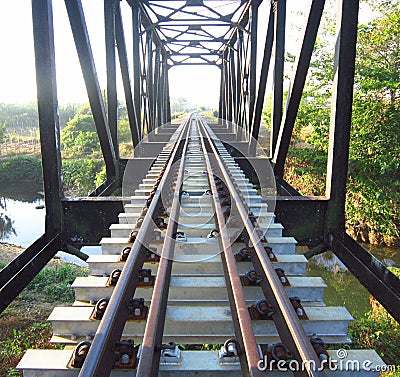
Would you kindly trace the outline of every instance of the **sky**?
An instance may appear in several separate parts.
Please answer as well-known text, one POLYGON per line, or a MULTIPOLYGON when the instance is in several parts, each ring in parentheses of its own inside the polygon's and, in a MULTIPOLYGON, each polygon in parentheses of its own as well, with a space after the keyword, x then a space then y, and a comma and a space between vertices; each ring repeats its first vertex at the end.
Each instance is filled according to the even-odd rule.
MULTIPOLYGON (((31 11, 31 0, 16 0, 10 1, 0 0, 0 49, 2 56, 0 60, 0 102, 13 103, 36 102, 36 84, 31 11)), ((87 102, 87 96, 65 7, 63 0, 53 0, 54 25, 58 98, 60 104, 87 102)), ((199 105, 210 105, 216 107, 218 102, 220 71, 217 67, 174 67, 170 69, 170 91, 171 97, 186 97, 189 102, 199 105)), ((82 0, 84 10, 101 89, 106 88, 104 33, 103 8, 101 0, 82 0)), ((287 0, 289 12, 287 20, 288 24, 304 24, 304 20, 297 13, 308 8, 304 5, 310 0, 287 0)), ((259 49, 258 54, 262 55, 263 37, 266 32, 266 28, 268 13, 266 5, 270 1, 264 0, 259 12, 259 49)), ((288 38, 287 43, 288 49, 296 49, 296 40, 288 38)), ((125 33, 129 59, 131 54, 129 33, 125 33)), ((130 18, 126 17, 123 22, 126 30, 130 29, 130 18)), ((128 14, 128 4, 121 2, 123 14, 128 14)), ((123 96, 121 80, 119 79, 118 86, 119 98, 123 96)), ((263 61, 260 56, 258 62, 263 61)))

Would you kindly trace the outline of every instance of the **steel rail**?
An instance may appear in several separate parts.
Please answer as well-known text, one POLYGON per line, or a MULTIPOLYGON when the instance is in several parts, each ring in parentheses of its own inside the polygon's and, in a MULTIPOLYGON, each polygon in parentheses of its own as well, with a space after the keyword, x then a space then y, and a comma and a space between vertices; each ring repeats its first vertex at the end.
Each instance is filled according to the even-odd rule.
MULTIPOLYGON (((142 346, 136 377, 154 377, 158 376, 162 344, 162 340, 165 322, 169 289, 175 244, 176 242, 174 236, 177 230, 178 224, 177 220, 180 212, 180 192, 184 177, 185 157, 188 145, 189 139, 186 135, 185 145, 184 144, 174 191, 174 195, 169 216, 165 239, 163 246, 155 283, 145 330, 142 342, 142 346)), ((189 126, 184 129, 187 136, 192 118, 192 117, 190 115, 188 123, 189 126)))
POLYGON ((116 342, 120 340, 129 312, 127 303, 129 299, 133 298, 139 281, 138 274, 138 270, 141 269, 146 258, 146 245, 148 245, 151 235, 149 231, 154 225, 153 220, 161 198, 161 194, 172 168, 174 162, 177 158, 179 146, 183 137, 184 131, 187 127, 188 121, 181 128, 180 133, 172 151, 164 173, 139 230, 135 241, 132 246, 128 257, 124 265, 122 272, 108 304, 106 310, 97 330, 89 351, 84 363, 79 373, 79 377, 88 377, 90 376, 103 377, 109 376, 115 360, 115 356, 113 349, 116 342))
POLYGON ((256 377, 265 375, 258 367, 260 356, 257 344, 253 330, 250 316, 248 311, 240 278, 237 270, 236 263, 231 247, 229 236, 226 231, 225 221, 214 177, 214 173, 203 137, 200 137, 202 147, 207 168, 207 172, 212 194, 213 203, 219 230, 219 237, 223 247, 222 258, 225 276, 236 336, 244 352, 239 353, 241 367, 244 376, 252 376, 256 377))
POLYGON ((294 372, 294 376, 309 376, 318 377, 327 375, 320 368, 321 364, 319 359, 281 283, 271 262, 267 256, 262 246, 260 239, 251 222, 248 216, 248 212, 244 205, 226 168, 218 152, 210 135, 214 133, 202 119, 198 119, 201 125, 210 147, 210 152, 214 155, 226 185, 231 195, 231 203, 235 202, 239 214, 247 233, 254 252, 253 253, 252 261, 256 271, 261 275, 262 279, 261 286, 265 296, 273 306, 276 312, 273 316, 279 335, 282 341, 289 349, 299 362, 302 370, 294 372))

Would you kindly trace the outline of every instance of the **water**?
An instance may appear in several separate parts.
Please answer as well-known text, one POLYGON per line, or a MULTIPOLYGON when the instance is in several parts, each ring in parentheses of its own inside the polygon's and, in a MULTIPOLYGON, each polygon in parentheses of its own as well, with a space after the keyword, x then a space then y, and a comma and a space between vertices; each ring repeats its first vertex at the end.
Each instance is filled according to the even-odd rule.
MULTIPOLYGON (((328 286, 324 292, 324 302, 330 306, 345 306, 354 318, 360 318, 366 313, 371 310, 370 298, 371 296, 365 287, 363 287, 356 277, 349 272, 341 261, 331 252, 327 252, 310 259, 307 268, 307 276, 321 276, 328 286)), ((400 254, 398 249, 363 244, 370 252, 384 263, 388 267, 400 267, 400 254)))
MULTIPOLYGON (((42 189, 42 185, 29 183, 29 185, 19 184, 7 184, 0 188, 0 242, 11 244, 25 248, 31 245, 37 239, 44 234, 45 228, 45 210, 43 197, 41 193, 42 189)), ((87 263, 76 257, 64 252, 58 252, 56 256, 65 261, 71 263, 86 267, 87 263)), ((102 253, 99 245, 94 247, 83 247, 82 251, 89 255, 102 253)))
POLYGON ((17 184, 4 184, 0 189, 0 241, 4 242, 25 248, 42 235, 44 234, 45 226, 45 213, 43 197, 39 193, 42 189, 42 185, 29 183, 29 185, 17 184))
MULTIPOLYGON (((41 208, 45 202, 39 193, 42 189, 40 185, 8 185, 0 188, 0 241, 20 246, 26 248, 44 233, 45 209, 41 208)), ((308 276, 321 276, 329 287, 325 291, 324 301, 328 305, 345 306, 354 317, 359 317, 371 309, 369 293, 332 253, 328 252, 313 258, 309 261, 307 272, 308 276)), ((400 267, 400 254, 397 248, 379 247, 369 245, 363 245, 387 266, 400 267)), ((83 266, 88 265, 81 260, 64 252, 60 252, 56 255, 63 260, 83 266)), ((99 246, 81 248, 83 252, 90 255, 102 253, 99 246)), ((299 252, 304 253, 307 249, 299 248, 299 252)))

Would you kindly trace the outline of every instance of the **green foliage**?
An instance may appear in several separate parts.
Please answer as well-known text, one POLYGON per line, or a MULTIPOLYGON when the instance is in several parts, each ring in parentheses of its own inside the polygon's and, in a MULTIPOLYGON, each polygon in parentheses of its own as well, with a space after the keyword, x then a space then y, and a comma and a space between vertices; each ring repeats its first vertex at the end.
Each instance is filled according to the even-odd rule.
POLYGON ((4 124, 6 121, 8 130, 21 130, 25 128, 38 128, 38 120, 37 105, 36 103, 18 104, 10 104, 0 103, 0 124, 4 124))
MULTIPOLYGON (((38 130, 38 116, 37 105, 36 103, 16 104, 12 104, 0 103, 0 124, 7 124, 8 133, 15 131, 21 134, 27 131, 34 130, 38 130)), ((61 128, 65 127, 67 122, 74 117, 78 110, 80 105, 74 104, 67 104, 69 105, 59 107, 59 120, 61 128)))
POLYGON ((94 184, 95 182, 95 186, 98 187, 103 183, 106 181, 107 177, 106 173, 106 169, 104 165, 101 170, 96 174, 94 184))
POLYGON ((95 130, 94 122, 92 116, 88 114, 80 114, 80 113, 68 122, 66 127, 61 131, 61 139, 62 145, 65 151, 77 156, 92 154, 93 152, 98 151, 100 146, 97 134, 95 130))
POLYGON ((34 323, 34 324, 25 329, 13 329, 13 335, 0 343, 0 375, 8 377, 22 376, 22 373, 14 368, 7 367, 11 365, 16 365, 25 352, 27 350, 31 348, 44 348, 50 345, 48 343, 51 336, 51 323, 34 323))
POLYGON ((0 125, 0 146, 4 141, 6 128, 7 122, 5 121, 4 120, 3 124, 0 125))
MULTIPOLYGON (((398 345, 400 344, 400 326, 377 301, 371 298, 372 310, 364 315, 365 316, 356 320, 350 324, 350 331, 353 341, 354 348, 375 349, 385 362, 389 365, 394 365, 399 364, 400 352, 398 345)), ((400 268, 391 268, 392 272, 399 276, 400 272, 400 268)))
POLYGON ((95 183, 97 174, 100 172, 104 164, 101 160, 93 159, 63 159, 63 182, 68 190, 72 190, 78 195, 86 195, 92 191, 96 188, 95 183))
POLYGON ((394 244, 400 235, 400 215, 398 205, 400 194, 398 189, 400 182, 400 135, 398 129, 400 122, 400 55, 399 51, 400 41, 400 31, 398 27, 400 20, 400 1, 395 1, 397 6, 386 8, 382 14, 368 25, 361 26, 359 30, 356 66, 356 91, 353 104, 353 124, 351 138, 347 210, 348 222, 353 228, 368 232, 369 241, 376 243, 394 244))
MULTIPOLYGON (((400 135, 398 128, 400 121, 400 31, 400 2, 396 0, 389 6, 373 4, 373 8, 379 11, 378 16, 370 23, 359 27, 351 135, 349 157, 349 176, 346 209, 348 227, 355 238, 368 242, 392 245, 399 241, 400 231, 400 218, 398 206, 400 195, 398 188, 400 184, 400 135)), ((299 109, 294 135, 300 142, 294 144, 297 148, 306 146, 305 150, 293 149, 288 153, 291 164, 287 167, 286 173, 288 180, 304 194, 319 195, 324 193, 325 167, 321 163, 326 157, 328 146, 330 115, 331 85, 333 74, 333 60, 334 42, 331 23, 327 22, 321 37, 316 44, 310 68, 310 73, 299 109)))
POLYGON ((131 143, 132 141, 132 137, 129 121, 125 119, 120 119, 118 122, 118 139, 119 143, 124 143, 122 142, 131 143))
POLYGON ((76 104, 68 104, 64 106, 60 106, 59 111, 59 120, 61 129, 63 129, 66 125, 77 113, 79 111, 80 105, 76 104))
POLYGON ((177 98, 171 98, 171 110, 172 114, 180 112, 187 112, 189 108, 189 105, 188 100, 184 97, 181 97, 177 98))
POLYGON ((360 91, 364 93, 373 99, 389 100, 389 104, 393 104, 399 99, 400 65, 400 34, 399 30, 400 20, 400 5, 399 1, 392 1, 392 7, 381 7, 382 15, 367 25, 361 25, 359 29, 358 42, 357 76, 356 79, 360 87, 360 91))
POLYGON ((25 182, 40 182, 42 179, 42 172, 41 161, 39 158, 31 156, 25 156, 21 155, 23 156, 14 157, 4 160, 0 164, 0 182, 2 183, 22 181, 25 182))
POLYGON ((299 188, 304 195, 319 196, 323 196, 325 193, 325 181, 327 157, 323 151, 311 148, 297 149, 294 148, 289 150, 288 159, 288 166, 285 177, 288 183, 289 183, 295 187, 299 188))
MULTIPOLYGON (((12 234, 16 234, 14 226, 14 221, 8 216, 4 213, 3 212, 1 202, 0 204, 0 239, 3 240, 7 240, 12 234)), ((2 268, 1 265, 0 268, 2 268)))
POLYGON ((39 272, 39 273, 25 289, 22 295, 22 299, 29 301, 36 300, 39 295, 44 302, 55 302, 72 303, 74 299, 74 293, 71 285, 77 276, 87 276, 87 271, 80 267, 70 264, 61 264, 63 265, 58 265, 54 268, 45 268, 39 272))
MULTIPOLYGON (((62 348, 61 345, 53 345, 49 343, 52 333, 51 323, 42 323, 48 315, 48 311, 54 303, 61 304, 73 303, 74 297, 73 290, 71 287, 72 282, 79 276, 88 276, 87 269, 69 264, 55 262, 51 262, 50 266, 43 269, 22 292, 17 300, 8 308, 2 314, 0 320, 2 324, 2 336, 0 336, 0 376, 22 376, 22 373, 16 370, 15 367, 27 349, 33 348, 38 349, 62 348)), ((0 263, 0 268, 4 266, 4 263, 0 263)))

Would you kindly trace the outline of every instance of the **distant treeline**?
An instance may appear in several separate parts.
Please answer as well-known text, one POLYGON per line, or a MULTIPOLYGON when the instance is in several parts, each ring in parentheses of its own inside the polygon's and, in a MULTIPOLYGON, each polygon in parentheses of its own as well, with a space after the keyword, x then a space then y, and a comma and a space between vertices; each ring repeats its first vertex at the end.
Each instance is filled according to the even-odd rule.
MULTIPOLYGON (((20 132, 26 130, 38 128, 38 115, 37 104, 32 102, 33 103, 19 104, 12 104, 0 103, 0 125, 6 125, 6 132, 18 131, 20 132)), ((64 106, 59 106, 59 116, 61 129, 65 127, 68 121, 74 117, 81 105, 79 104, 69 104, 64 106)))

